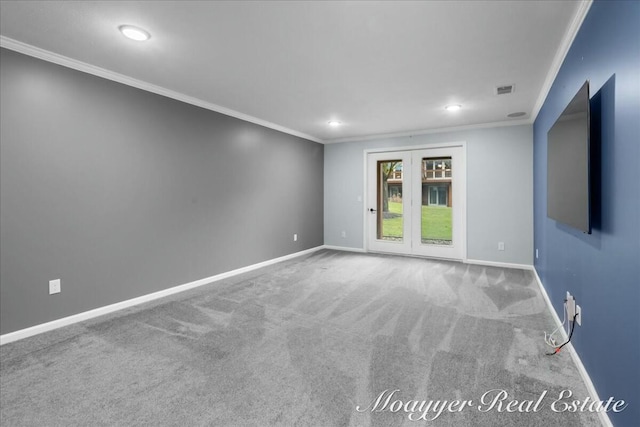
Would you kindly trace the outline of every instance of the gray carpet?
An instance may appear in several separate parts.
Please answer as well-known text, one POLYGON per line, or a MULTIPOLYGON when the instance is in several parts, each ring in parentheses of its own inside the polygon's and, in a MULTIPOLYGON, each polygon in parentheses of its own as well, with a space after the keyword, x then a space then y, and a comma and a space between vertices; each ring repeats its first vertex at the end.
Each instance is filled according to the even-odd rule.
POLYGON ((570 389, 576 398, 584 398, 588 394, 568 353, 547 357, 542 333, 555 327, 531 272, 404 257, 324 251, 319 252, 106 316, 0 347, 0 421, 3 426, 198 425, 235 426, 599 426, 597 416, 587 413, 555 413, 550 406, 562 390, 570 389), (505 406, 511 399, 535 401, 547 391, 536 412, 507 412, 505 406), (481 404, 481 395, 495 389, 508 392, 502 411, 481 404), (448 407, 435 420, 436 401, 471 400, 473 405, 448 407), (373 402, 384 391, 395 392, 384 410, 373 402), (434 401, 424 420, 416 420, 426 411, 408 401, 434 401))

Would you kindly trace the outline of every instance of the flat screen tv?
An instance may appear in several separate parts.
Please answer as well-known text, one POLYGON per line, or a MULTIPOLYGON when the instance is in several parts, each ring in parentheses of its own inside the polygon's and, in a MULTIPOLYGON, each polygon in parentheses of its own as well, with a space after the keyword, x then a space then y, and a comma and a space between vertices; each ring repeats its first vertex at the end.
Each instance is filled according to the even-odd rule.
POLYGON ((573 98, 548 132, 547 159, 547 217, 586 233, 591 233, 590 196, 590 132, 589 83, 587 80, 573 98))

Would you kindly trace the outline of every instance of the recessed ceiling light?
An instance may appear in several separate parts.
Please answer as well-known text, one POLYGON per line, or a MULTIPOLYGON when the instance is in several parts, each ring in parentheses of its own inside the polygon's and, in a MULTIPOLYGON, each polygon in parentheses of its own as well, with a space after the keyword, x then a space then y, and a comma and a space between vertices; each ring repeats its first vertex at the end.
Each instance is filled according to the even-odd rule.
POLYGON ((329 126, 334 127, 340 126, 342 122, 333 120, 328 122, 329 126))
POLYGON ((148 32, 140 28, 129 25, 123 25, 118 28, 124 36, 130 39, 137 41, 144 41, 148 40, 151 36, 148 32))
POLYGON ((452 104, 454 105, 449 105, 445 106, 445 110, 452 112, 460 110, 462 108, 461 105, 457 104, 452 104))
POLYGON ((524 116, 527 114, 524 112, 515 112, 507 115, 507 117, 511 118, 515 118, 524 116))

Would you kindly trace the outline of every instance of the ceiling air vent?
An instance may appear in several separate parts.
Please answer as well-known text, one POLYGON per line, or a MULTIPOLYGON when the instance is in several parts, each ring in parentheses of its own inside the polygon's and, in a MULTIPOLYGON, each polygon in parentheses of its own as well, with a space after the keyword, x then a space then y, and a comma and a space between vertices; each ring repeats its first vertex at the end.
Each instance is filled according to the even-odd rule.
POLYGON ((496 95, 501 95, 514 93, 515 85, 511 84, 512 85, 504 85, 496 87, 496 95))

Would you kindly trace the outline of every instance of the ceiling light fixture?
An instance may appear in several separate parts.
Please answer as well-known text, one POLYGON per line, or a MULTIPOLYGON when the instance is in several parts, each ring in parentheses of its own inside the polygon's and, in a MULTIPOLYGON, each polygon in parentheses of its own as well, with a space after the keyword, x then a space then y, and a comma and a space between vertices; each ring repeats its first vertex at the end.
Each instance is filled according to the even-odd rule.
POLYGON ((134 26, 128 25, 121 25, 119 28, 120 32, 126 37, 133 40, 138 41, 144 41, 148 40, 151 36, 148 32, 140 28, 134 26))
POLYGON ((329 126, 334 127, 340 126, 341 124, 341 122, 339 121, 333 120, 328 122, 329 126))
POLYGON ((445 110, 452 112, 454 112, 459 110, 462 108, 461 105, 457 104, 452 104, 454 105, 449 105, 445 106, 445 110))

